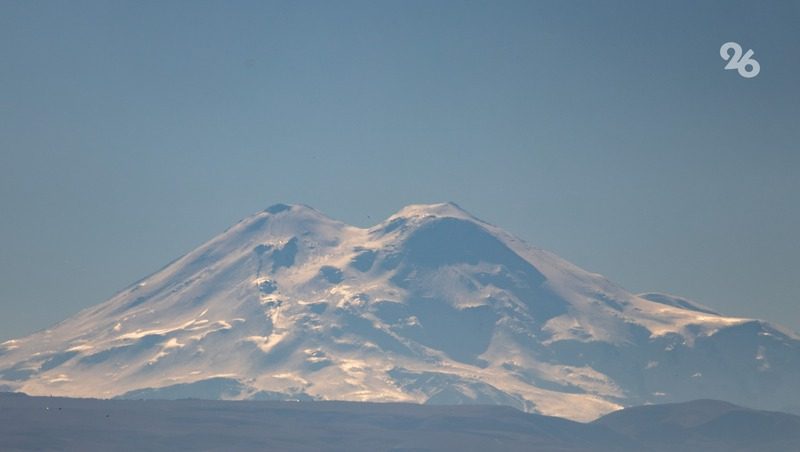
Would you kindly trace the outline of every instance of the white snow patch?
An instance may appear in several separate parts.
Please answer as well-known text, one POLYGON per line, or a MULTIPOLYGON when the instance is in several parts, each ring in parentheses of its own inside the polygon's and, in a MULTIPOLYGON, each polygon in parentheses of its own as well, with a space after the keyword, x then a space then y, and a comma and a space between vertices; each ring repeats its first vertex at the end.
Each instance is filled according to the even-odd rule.
POLYGON ((244 339, 255 344, 261 351, 265 353, 269 353, 272 349, 286 337, 287 333, 274 333, 268 336, 249 336, 244 339))
POLYGON ((73 381, 65 374, 60 374, 54 378, 48 380, 46 381, 50 384, 55 384, 68 382, 73 381))

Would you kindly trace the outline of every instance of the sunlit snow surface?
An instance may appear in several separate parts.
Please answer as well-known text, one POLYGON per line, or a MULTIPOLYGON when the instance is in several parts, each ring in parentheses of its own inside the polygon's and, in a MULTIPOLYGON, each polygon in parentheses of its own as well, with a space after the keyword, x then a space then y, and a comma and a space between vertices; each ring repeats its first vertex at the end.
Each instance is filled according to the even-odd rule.
POLYGON ((546 251, 539 250, 449 204, 409 206, 373 228, 361 229, 335 221, 308 207, 278 205, 245 219, 210 241, 110 299, 40 333, 0 344, 0 388, 40 395, 128 397, 391 401, 449 404, 458 403, 505 404, 532 412, 587 420, 625 405, 707 398, 723 399, 755 407, 796 411, 800 410, 800 339, 792 333, 760 321, 726 317, 684 299, 663 294, 633 295, 601 276, 583 270, 546 251))

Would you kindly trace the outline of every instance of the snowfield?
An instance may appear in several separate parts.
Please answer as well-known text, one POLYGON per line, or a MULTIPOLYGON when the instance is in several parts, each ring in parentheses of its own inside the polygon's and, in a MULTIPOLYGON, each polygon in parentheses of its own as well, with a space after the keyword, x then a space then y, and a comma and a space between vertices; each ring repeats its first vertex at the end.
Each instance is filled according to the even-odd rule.
POLYGON ((800 412, 800 339, 796 334, 758 320, 728 317, 685 299, 665 294, 632 294, 601 276, 585 271, 551 253, 533 247, 451 204, 410 205, 376 226, 364 230, 335 221, 306 206, 277 205, 245 219, 203 245, 108 300, 42 332, 0 344, 0 389, 31 394, 83 397, 387 401, 438 404, 505 404, 525 411, 586 421, 624 406, 713 398, 759 408, 800 412))

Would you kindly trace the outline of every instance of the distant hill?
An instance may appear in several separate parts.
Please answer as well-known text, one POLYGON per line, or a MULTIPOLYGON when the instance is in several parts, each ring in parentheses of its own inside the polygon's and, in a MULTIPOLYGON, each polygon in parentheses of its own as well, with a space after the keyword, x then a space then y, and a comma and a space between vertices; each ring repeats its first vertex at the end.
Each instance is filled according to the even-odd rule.
POLYGON ((593 422, 592 425, 603 426, 643 444, 647 444, 649 450, 711 450, 716 447, 720 450, 787 451, 800 451, 800 416, 777 412, 754 410, 715 400, 699 400, 691 402, 634 407, 611 413, 593 422))
POLYGON ((0 450, 130 451, 233 450, 310 451, 504 451, 619 452, 671 450, 688 451, 800 451, 800 417, 781 413, 752 410, 721 402, 704 400, 679 404, 636 407, 613 413, 590 423, 580 423, 560 418, 524 413, 508 407, 471 405, 441 406, 392 403, 177 400, 111 400, 33 397, 20 394, 0 393, 0 450))

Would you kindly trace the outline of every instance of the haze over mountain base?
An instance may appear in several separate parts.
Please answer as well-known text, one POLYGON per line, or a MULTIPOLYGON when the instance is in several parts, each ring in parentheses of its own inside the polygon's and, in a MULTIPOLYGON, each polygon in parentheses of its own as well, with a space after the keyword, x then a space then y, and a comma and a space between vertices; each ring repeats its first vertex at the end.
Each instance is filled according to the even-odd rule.
POLYGON ((136 450, 277 450, 289 452, 304 451, 431 451, 438 450, 479 451, 561 451, 565 452, 640 451, 779 451, 796 450, 800 443, 800 417, 782 413, 751 410, 721 402, 706 400, 674 405, 645 406, 615 412, 585 425, 564 419, 524 413, 507 407, 491 406, 428 406, 390 403, 384 404, 341 402, 246 402, 190 400, 170 401, 127 401, 34 397, 0 393, 0 450, 136 450))
POLYGON ((546 251, 539 250, 451 204, 409 206, 373 228, 361 229, 335 221, 308 207, 277 205, 247 218, 201 246, 108 300, 44 331, 0 344, 0 390, 78 397, 250 399, 261 400, 325 400, 508 405, 524 411, 588 421, 624 406, 713 398, 765 409, 800 412, 800 339, 796 334, 758 320, 727 317, 690 301, 665 294, 634 295, 601 276, 583 270, 546 251))

